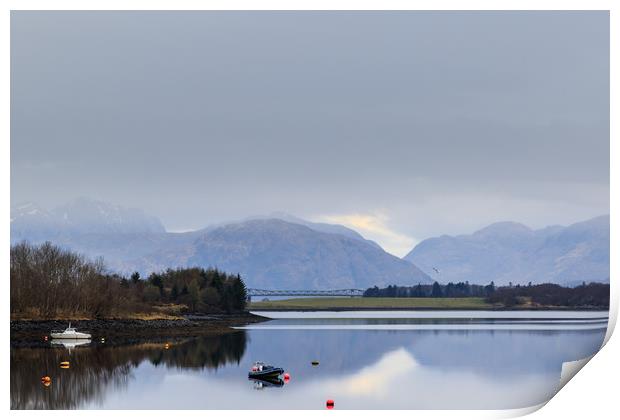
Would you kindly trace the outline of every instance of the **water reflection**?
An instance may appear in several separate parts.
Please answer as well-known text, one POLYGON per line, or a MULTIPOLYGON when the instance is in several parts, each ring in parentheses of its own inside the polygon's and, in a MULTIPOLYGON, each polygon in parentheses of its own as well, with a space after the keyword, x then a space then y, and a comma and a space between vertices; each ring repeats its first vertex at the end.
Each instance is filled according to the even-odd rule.
POLYGON ((266 379, 248 379, 253 382, 253 388, 257 390, 262 390, 265 388, 275 387, 278 388, 284 386, 284 382, 282 379, 278 378, 269 379, 265 378, 266 379))
POLYGON ((368 321, 368 329, 333 329, 339 325, 332 320, 313 321, 313 325, 330 327, 326 329, 305 329, 307 322, 279 319, 232 333, 172 343, 165 349, 163 341, 114 346, 92 343, 70 349, 54 345, 46 348, 11 348, 11 408, 20 408, 209 409, 324 409, 326 398, 335 399, 338 409, 385 408, 519 408, 540 403, 553 395, 559 382, 563 362, 586 358, 598 350, 605 334, 605 327, 594 322, 582 330, 571 324, 558 329, 529 330, 525 329, 484 330, 472 329, 445 330, 441 321, 436 329, 404 330, 395 328, 400 322, 379 330, 375 321, 368 321), (291 375, 290 382, 248 380, 248 369, 256 359, 282 368, 291 375), (44 374, 52 378, 50 387, 43 386, 39 380, 44 374), (71 369, 59 369, 59 363, 65 359, 71 362, 71 369), (269 329, 269 325, 279 325, 287 328, 269 329), (321 361, 318 367, 311 366, 313 360, 321 361))
POLYGON ((94 346, 88 347, 88 343, 55 343, 49 348, 11 348, 11 372, 10 381, 12 409, 71 409, 80 407, 87 403, 103 404, 107 392, 118 392, 126 388, 128 381, 132 379, 132 371, 146 360, 154 366, 162 365, 169 368, 200 370, 217 370, 218 367, 233 363, 238 365, 242 358, 247 344, 246 332, 241 331, 233 333, 203 337, 176 343, 166 349, 163 343, 148 342, 123 346, 94 346), (41 381, 42 376, 49 376, 52 383, 48 386, 42 386, 41 381), (62 369, 59 364, 64 361, 70 361, 70 369, 62 369))
POLYGON ((52 339, 50 343, 53 346, 58 346, 63 347, 70 350, 74 348, 79 346, 83 346, 87 345, 91 343, 91 339, 52 339))
POLYGON ((174 367, 182 369, 191 369, 195 370, 210 369, 217 370, 218 367, 233 364, 239 365, 246 349, 247 341, 247 337, 245 333, 240 334, 237 332, 233 333, 203 337, 185 342, 179 345, 174 345, 165 351, 161 351, 151 354, 149 358, 152 364, 156 366, 162 363, 168 367, 174 367))

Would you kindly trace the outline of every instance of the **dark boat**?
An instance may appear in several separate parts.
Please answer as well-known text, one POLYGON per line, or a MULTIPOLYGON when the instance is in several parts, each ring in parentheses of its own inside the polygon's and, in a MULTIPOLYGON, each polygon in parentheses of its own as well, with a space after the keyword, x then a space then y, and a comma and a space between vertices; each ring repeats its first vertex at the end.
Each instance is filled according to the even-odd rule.
POLYGON ((276 367, 269 365, 267 365, 262 362, 256 362, 252 367, 248 375, 249 378, 253 379, 276 378, 280 375, 284 373, 284 371, 282 368, 276 367))

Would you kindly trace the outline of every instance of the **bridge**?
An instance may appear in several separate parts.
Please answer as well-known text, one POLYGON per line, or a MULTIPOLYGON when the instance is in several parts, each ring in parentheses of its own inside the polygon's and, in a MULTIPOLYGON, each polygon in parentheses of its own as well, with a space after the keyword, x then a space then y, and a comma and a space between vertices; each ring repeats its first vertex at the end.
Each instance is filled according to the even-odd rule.
POLYGON ((267 297, 272 296, 305 296, 309 297, 314 296, 328 296, 351 297, 359 297, 363 296, 364 290, 360 289, 347 289, 325 290, 273 290, 249 288, 247 290, 248 301, 253 296, 263 296, 267 297))

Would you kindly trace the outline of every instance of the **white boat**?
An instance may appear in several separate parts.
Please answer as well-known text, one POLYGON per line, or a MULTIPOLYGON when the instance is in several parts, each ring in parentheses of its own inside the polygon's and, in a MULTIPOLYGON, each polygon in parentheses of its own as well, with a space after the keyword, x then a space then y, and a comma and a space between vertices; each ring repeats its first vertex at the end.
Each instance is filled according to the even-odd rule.
POLYGON ((82 332, 78 332, 75 328, 72 328, 70 322, 69 325, 64 331, 56 330, 51 330, 50 336, 54 339, 90 339, 92 334, 82 332))

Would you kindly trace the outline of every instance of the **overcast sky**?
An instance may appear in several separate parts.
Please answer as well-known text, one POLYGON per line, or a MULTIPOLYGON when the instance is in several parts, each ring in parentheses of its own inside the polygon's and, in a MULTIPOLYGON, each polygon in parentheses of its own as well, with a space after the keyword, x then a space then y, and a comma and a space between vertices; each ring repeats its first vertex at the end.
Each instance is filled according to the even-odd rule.
POLYGON ((82 195, 144 210, 161 218, 168 230, 188 230, 223 221, 282 211, 313 220, 347 224, 400 257, 421 239, 441 234, 467 233, 496 221, 515 220, 533 227, 569 223, 609 213, 609 18, 607 12, 241 12, 11 12, 11 202, 34 201, 48 208, 82 195))

